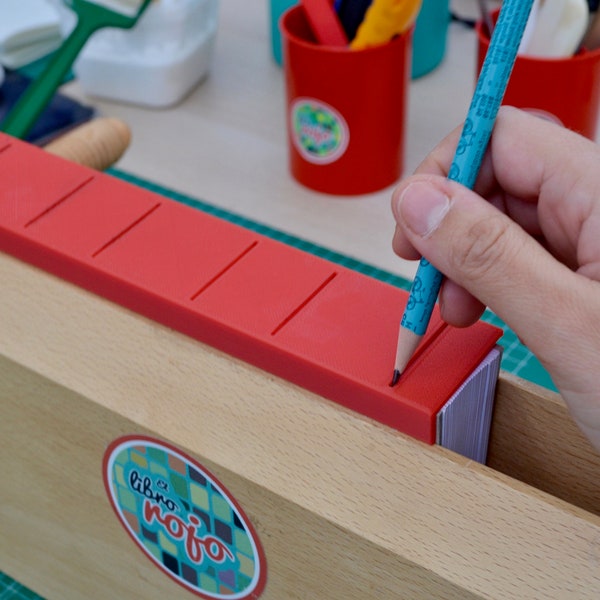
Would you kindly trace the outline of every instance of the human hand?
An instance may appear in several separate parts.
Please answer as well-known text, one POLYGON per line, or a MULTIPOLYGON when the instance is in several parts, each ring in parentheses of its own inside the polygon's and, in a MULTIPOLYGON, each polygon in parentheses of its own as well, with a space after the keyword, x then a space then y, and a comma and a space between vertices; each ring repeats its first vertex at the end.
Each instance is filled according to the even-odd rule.
POLYGON ((443 318, 454 326, 466 326, 478 320, 486 305, 506 322, 547 368, 577 423, 596 448, 600 446, 600 147, 585 139, 554 124, 513 108, 501 107, 489 146, 473 191, 446 178, 460 134, 459 128, 441 142, 418 168, 414 175, 405 179, 393 193, 392 208, 396 223, 393 245, 394 251, 403 258, 414 259, 424 256, 446 276, 440 292, 440 306, 443 318))

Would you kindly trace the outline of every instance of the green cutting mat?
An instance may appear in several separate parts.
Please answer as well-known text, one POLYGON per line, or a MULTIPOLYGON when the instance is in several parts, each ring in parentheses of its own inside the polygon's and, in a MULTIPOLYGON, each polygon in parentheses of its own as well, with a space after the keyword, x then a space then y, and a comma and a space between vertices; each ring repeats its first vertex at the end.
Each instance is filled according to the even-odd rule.
MULTIPOLYGON (((111 170, 110 172, 120 178, 134 184, 193 207, 271 238, 275 239, 343 266, 405 290, 409 290, 410 282, 403 278, 373 266, 288 234, 268 226, 198 200, 173 191, 117 170, 111 170)), ((543 386, 557 391, 548 373, 533 354, 521 343, 516 335, 496 316, 487 310, 482 319, 499 327, 504 331, 500 342, 504 348, 502 367, 506 371, 543 386)))
MULTIPOLYGON (((186 196, 118 170, 113 169, 108 172, 119 178, 223 219, 247 228, 265 236, 275 239, 343 266, 357 271, 405 290, 410 287, 410 283, 405 279, 388 272, 288 234, 199 200, 186 196)), ((553 390, 556 390, 547 372, 531 352, 523 346, 517 337, 499 318, 487 310, 482 319, 499 327, 504 331, 500 342, 504 349, 502 363, 502 368, 506 371, 553 390)), ((0 600, 42 600, 42 598, 15 581, 0 572, 0 600)))

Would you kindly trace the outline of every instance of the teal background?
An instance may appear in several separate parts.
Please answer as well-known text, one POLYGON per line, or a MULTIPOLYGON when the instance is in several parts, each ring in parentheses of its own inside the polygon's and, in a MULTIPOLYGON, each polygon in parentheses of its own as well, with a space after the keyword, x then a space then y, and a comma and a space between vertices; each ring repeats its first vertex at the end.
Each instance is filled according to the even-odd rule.
POLYGON ((449 0, 423 0, 422 5, 415 26, 413 37, 412 79, 420 77, 430 72, 440 65, 444 57, 446 49, 448 27, 450 22, 450 15, 449 0))
POLYGON ((273 58, 277 64, 282 65, 282 51, 281 34, 279 28, 279 19, 287 9, 298 4, 298 0, 269 0, 269 10, 271 45, 271 49, 273 58))

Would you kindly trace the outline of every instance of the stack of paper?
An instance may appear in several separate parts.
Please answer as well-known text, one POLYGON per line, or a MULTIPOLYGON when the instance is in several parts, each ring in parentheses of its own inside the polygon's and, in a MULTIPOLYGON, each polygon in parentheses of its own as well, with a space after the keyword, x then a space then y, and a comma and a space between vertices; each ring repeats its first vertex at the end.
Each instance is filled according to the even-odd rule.
POLYGON ((14 69, 34 61, 54 50, 60 45, 62 40, 60 19, 57 10, 45 0, 1 0, 0 5, 0 63, 6 67, 14 69))

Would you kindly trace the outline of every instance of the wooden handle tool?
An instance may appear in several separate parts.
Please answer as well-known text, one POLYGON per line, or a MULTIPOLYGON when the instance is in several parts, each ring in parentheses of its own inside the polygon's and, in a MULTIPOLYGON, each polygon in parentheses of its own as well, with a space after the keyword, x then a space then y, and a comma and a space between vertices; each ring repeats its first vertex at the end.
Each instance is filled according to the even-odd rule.
POLYGON ((131 133, 127 124, 120 120, 112 117, 104 117, 92 120, 76 128, 46 145, 45 150, 51 153, 85 166, 101 171, 108 168, 119 160, 129 145, 131 137, 131 133))

